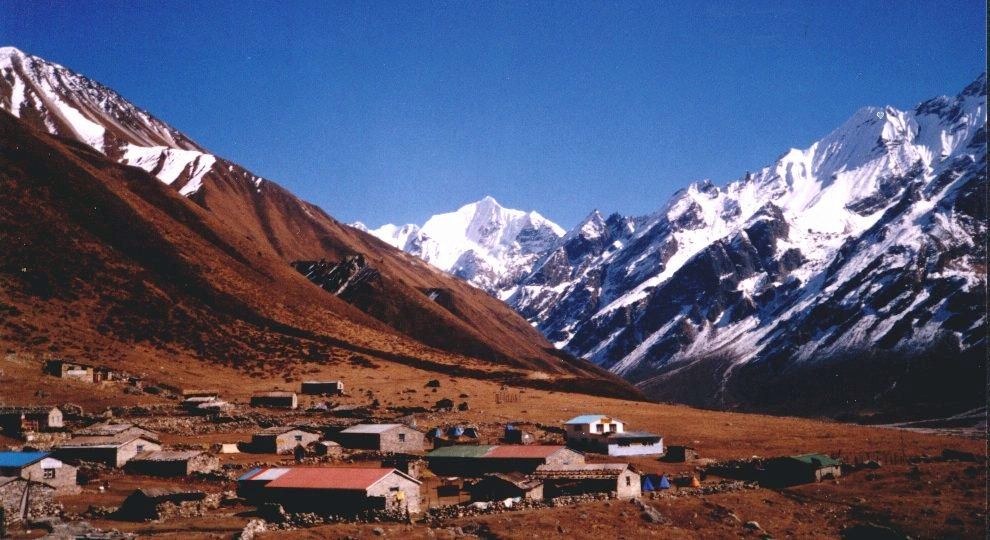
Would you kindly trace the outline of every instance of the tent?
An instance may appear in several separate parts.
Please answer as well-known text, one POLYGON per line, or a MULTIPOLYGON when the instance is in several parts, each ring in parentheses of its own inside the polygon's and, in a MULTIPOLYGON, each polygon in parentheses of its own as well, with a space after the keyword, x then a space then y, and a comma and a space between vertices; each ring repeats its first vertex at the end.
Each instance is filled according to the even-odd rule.
POLYGON ((671 486, 668 478, 666 474, 661 475, 657 484, 657 489, 662 490, 670 489, 671 486))
POLYGON ((642 491, 645 492, 655 491, 657 489, 654 485, 651 480, 651 475, 644 475, 642 482, 642 491))
POLYGON ((478 434, 476 429, 472 427, 468 427, 463 430, 463 435, 472 438, 478 438, 478 434))
POLYGON ((442 429, 438 427, 429 432, 428 437, 430 439, 442 438, 443 434, 442 429))
POLYGON ((448 436, 454 437, 458 437, 464 434, 464 429, 460 426, 455 426, 447 430, 448 436))

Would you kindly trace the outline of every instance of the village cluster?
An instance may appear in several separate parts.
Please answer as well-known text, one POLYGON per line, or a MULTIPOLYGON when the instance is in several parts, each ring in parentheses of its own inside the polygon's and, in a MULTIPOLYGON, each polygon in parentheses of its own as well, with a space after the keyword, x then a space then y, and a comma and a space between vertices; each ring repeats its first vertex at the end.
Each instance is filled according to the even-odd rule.
MULTIPOLYGON (((206 390, 177 390, 172 415, 218 428, 214 432, 222 440, 224 424, 243 426, 248 417, 255 427, 248 440, 233 440, 205 445, 165 444, 152 416, 114 417, 87 414, 76 406, 6 406, 0 409, 0 435, 20 443, 0 453, 0 525, 37 521, 59 514, 59 497, 86 489, 100 489, 121 476, 177 479, 173 487, 139 487, 117 508, 103 513, 117 520, 162 520, 164 508, 229 503, 255 508, 260 518, 278 521, 294 514, 313 514, 343 519, 414 519, 451 508, 502 511, 548 501, 558 505, 585 497, 628 499, 715 488, 720 485, 797 484, 841 476, 842 463, 825 455, 786 456, 733 467, 701 458, 697 449, 684 445, 666 446, 660 434, 630 429, 623 420, 604 414, 581 414, 553 426, 524 421, 480 426, 449 421, 457 415, 451 399, 437 401, 445 421, 424 429, 417 425, 438 418, 428 414, 390 415, 367 406, 331 404, 327 399, 348 396, 342 381, 303 381, 297 391, 275 390, 254 395, 239 418, 236 404, 224 400, 219 392, 206 390), (215 493, 181 482, 190 478, 218 485, 215 493), (664 474, 664 468, 680 463, 679 474, 664 474)), ((119 384, 126 389, 138 384, 110 371, 63 361, 49 361, 44 368, 47 375, 97 384, 119 384)), ((426 384, 438 388, 439 380, 426 384)))

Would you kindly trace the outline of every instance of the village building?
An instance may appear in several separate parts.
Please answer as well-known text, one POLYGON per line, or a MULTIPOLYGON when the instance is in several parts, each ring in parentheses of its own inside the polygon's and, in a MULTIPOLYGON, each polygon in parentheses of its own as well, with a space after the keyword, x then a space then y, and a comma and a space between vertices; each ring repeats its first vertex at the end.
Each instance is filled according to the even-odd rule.
POLYGON ((251 450, 258 453, 291 454, 297 446, 306 447, 320 439, 320 434, 307 428, 292 426, 277 426, 264 429, 252 435, 251 450))
POLYGON ((382 460, 382 466, 388 468, 393 468, 408 475, 413 478, 420 479, 427 467, 426 462, 420 455, 399 454, 386 457, 382 460))
POLYGON ((647 432, 627 431, 609 435, 602 440, 597 447, 604 453, 610 456, 662 455, 664 451, 662 436, 647 432))
POLYGON ((48 485, 12 476, 0 476, 0 517, 3 521, 0 525, 0 530, 4 530, 12 524, 36 518, 44 517, 45 509, 50 508, 53 503, 56 489, 48 485))
POLYGON ((219 398, 219 391, 212 389, 197 389, 184 389, 182 392, 182 397, 185 399, 197 397, 202 398, 211 398, 215 399, 219 398))
POLYGON ((544 494, 548 498, 571 495, 594 494, 614 494, 617 498, 624 499, 638 498, 641 494, 642 479, 641 474, 628 464, 595 463, 576 465, 545 465, 538 467, 532 476, 544 482, 544 494))
POLYGON ((419 453, 424 451, 425 445, 425 437, 423 433, 403 424, 359 424, 340 431, 334 438, 344 447, 351 449, 377 450, 381 452, 404 453, 419 453))
POLYGON ((7 452, 0 452, 0 476, 7 477, 17 477, 51 486, 60 493, 77 491, 77 468, 54 458, 47 452, 7 452))
POLYGON ((296 392, 284 391, 270 391, 255 394, 250 399, 250 405, 256 407, 276 408, 287 409, 294 409, 298 408, 298 398, 296 392))
POLYGON ((260 469, 252 474, 242 476, 239 480, 239 486, 255 483, 253 490, 240 488, 239 492, 252 494, 264 501, 281 504, 288 512, 312 512, 322 514, 342 514, 357 513, 367 510, 386 510, 406 512, 410 514, 420 513, 421 508, 420 481, 394 469, 371 467, 355 467, 327 468, 297 467, 276 469, 260 469), (255 477, 266 477, 264 481, 256 482, 255 477))
POLYGON ((192 450, 157 451, 145 452, 137 455, 126 463, 127 471, 152 476, 171 477, 186 476, 198 473, 207 473, 219 469, 219 459, 215 456, 202 451, 192 450))
POLYGON ((429 468, 436 475, 478 477, 491 473, 507 473, 512 472, 531 473, 542 465, 575 465, 585 463, 583 453, 558 445, 457 445, 439 448, 429 452, 426 456, 429 468))
POLYGON ((205 415, 222 413, 233 409, 233 405, 214 396, 193 396, 185 398, 180 404, 180 406, 190 414, 197 415, 205 415))
POLYGON ((822 454, 805 454, 799 455, 775 458, 769 460, 764 464, 765 476, 763 483, 775 486, 785 486, 816 482, 841 476, 841 461, 822 454))
POLYGON ((64 428, 64 424, 62 411, 55 407, 0 407, 0 430, 6 435, 19 438, 29 433, 58 430, 64 428))
POLYGON ((343 456, 343 448, 338 442, 325 440, 323 441, 318 441, 311 443, 308 448, 315 454, 319 456, 324 456, 332 458, 338 458, 343 456))
POLYGON ((92 462, 103 463, 112 467, 121 467, 138 454, 162 449, 156 434, 150 431, 131 424, 100 424, 76 432, 72 438, 55 446, 55 457, 72 462, 92 462))
POLYGON ((531 500, 541 500, 544 496, 543 481, 518 472, 498 473, 487 474, 477 481, 467 487, 472 501, 488 501, 503 500, 509 498, 519 498, 531 500))
POLYGON ((344 385, 342 381, 336 380, 310 380, 301 382, 301 393, 308 395, 340 395, 344 393, 344 385))
POLYGON ((664 460, 670 462, 691 462, 699 459, 699 453, 692 447, 680 445, 667 446, 664 460))
POLYGON ((663 441, 662 436, 647 432, 626 432, 624 421, 604 415, 590 414, 575 417, 567 421, 564 426, 567 445, 571 447, 614 456, 649 455, 663 455, 663 441))
POLYGON ((134 521, 141 521, 157 519, 161 516, 166 505, 180 506, 191 503, 195 504, 205 499, 206 495, 203 491, 185 488, 140 488, 131 493, 122 503, 115 514, 118 518, 134 521))
POLYGON ((507 444, 534 444, 536 441, 536 436, 531 432, 512 424, 507 424, 505 427, 503 439, 507 444))
POLYGON ((72 379, 87 382, 94 382, 94 368, 89 365, 71 362, 61 359, 47 360, 43 367, 43 372, 56 377, 67 379, 72 379))
POLYGON ((75 430, 72 436, 108 436, 131 435, 143 436, 155 441, 159 440, 158 434, 150 430, 135 424, 127 422, 109 421, 105 421, 75 430))
POLYGON ((241 497, 248 499, 257 499, 261 497, 262 490, 268 483, 289 471, 289 467, 256 467, 249 470, 237 478, 237 494, 241 497))

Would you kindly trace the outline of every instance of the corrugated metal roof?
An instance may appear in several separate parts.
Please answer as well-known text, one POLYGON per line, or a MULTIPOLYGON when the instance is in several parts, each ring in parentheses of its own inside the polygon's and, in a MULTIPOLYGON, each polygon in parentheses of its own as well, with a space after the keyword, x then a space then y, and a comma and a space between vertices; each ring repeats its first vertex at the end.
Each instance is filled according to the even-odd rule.
POLYGON ((0 452, 0 467, 22 467, 31 464, 49 456, 49 453, 45 452, 0 452))
POLYGON ((403 424, 359 424, 343 430, 339 433, 352 434, 378 434, 386 432, 398 427, 403 427, 403 424))
POLYGON ((241 482, 239 481, 244 481, 249 479, 260 472, 265 469, 260 467, 256 467, 251 469, 237 478, 236 481, 241 482))
POLYGON ((197 457, 205 452, 195 450, 181 451, 160 451, 144 452, 135 456, 131 461, 150 461, 159 462, 182 461, 188 460, 197 457))
POLYGON ((834 459, 827 455, 823 454, 801 454, 803 455, 790 456, 790 459, 796 460, 809 465, 824 467, 837 466, 841 465, 841 461, 834 459))
POLYGON ((277 479, 292 470, 288 468, 266 468, 259 473, 249 478, 249 480, 256 481, 269 481, 277 479))
POLYGON ((663 437, 661 435, 648 432, 638 431, 631 431, 625 432, 611 434, 606 438, 611 439, 659 439, 663 437))
POLYGON ((487 445, 455 445, 438 448, 426 454, 428 458, 480 458, 485 456, 495 446, 487 445))
POLYGON ((265 488, 274 489, 313 489, 336 490, 365 490, 377 482, 395 471, 394 469, 382 468, 364 468, 356 467, 338 468, 293 468, 268 484, 265 488))
POLYGON ((490 451, 486 453, 483 457, 487 459, 509 459, 513 458, 530 459, 546 458, 566 447, 558 445, 503 445, 493 447, 490 451))
POLYGON ((611 416, 599 414, 586 414, 577 416, 565 422, 565 424, 589 424, 598 422, 602 419, 608 419, 613 422, 624 423, 623 421, 611 416))

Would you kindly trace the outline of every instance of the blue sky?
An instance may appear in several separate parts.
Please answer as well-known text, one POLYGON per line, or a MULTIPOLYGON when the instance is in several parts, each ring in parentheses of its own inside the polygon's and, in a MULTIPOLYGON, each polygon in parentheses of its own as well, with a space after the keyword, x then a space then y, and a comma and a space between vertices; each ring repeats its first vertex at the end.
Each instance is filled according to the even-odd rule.
POLYGON ((890 104, 904 109, 937 94, 955 94, 986 68, 985 1, 779 2, 701 4, 694 2, 212 2, 0 2, 0 42, 57 62, 103 82, 215 152, 285 186, 344 221, 412 223, 490 194, 509 207, 537 210, 568 228, 593 209, 643 215, 660 207, 675 190, 705 177, 721 185, 769 163, 788 148, 806 146, 838 125, 861 106, 890 104))

